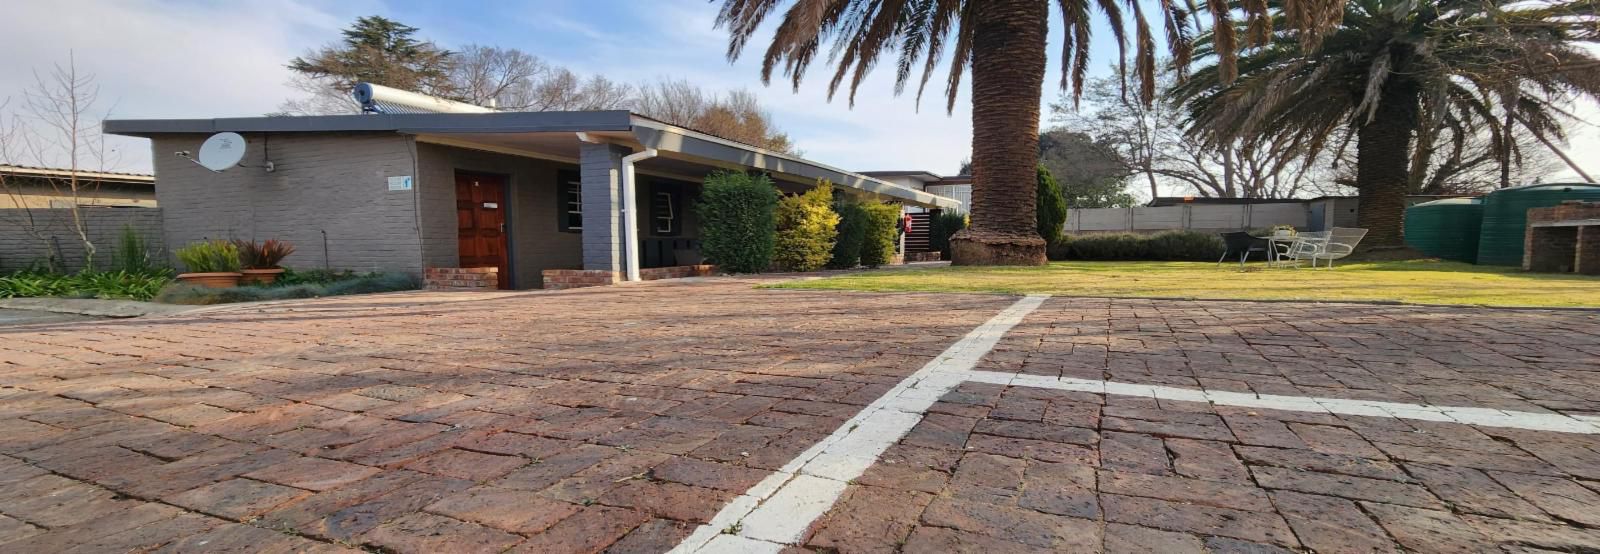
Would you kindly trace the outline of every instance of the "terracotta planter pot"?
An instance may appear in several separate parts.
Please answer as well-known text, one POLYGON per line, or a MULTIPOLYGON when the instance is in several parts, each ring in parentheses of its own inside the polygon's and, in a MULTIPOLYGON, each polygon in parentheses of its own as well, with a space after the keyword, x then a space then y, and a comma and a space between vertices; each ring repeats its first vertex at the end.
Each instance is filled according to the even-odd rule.
POLYGON ((212 288, 230 288, 238 285, 242 274, 233 272, 209 272, 205 273, 188 273, 176 275, 178 280, 185 283, 212 288))
POLYGON ((241 269, 242 276, 239 282, 242 285, 250 285, 254 284, 267 285, 275 282, 279 275, 285 272, 283 268, 274 268, 270 269, 241 269))

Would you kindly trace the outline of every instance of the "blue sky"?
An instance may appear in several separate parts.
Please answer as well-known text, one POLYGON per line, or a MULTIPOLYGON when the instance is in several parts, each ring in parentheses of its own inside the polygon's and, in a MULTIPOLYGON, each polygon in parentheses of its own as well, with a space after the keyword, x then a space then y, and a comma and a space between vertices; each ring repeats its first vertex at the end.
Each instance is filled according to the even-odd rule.
MULTIPOLYGON (((306 50, 338 39, 338 31, 360 15, 380 14, 422 28, 422 35, 446 47, 477 43, 516 47, 583 74, 600 74, 630 83, 661 78, 685 78, 713 89, 745 88, 756 91, 808 158, 853 170, 918 169, 951 174, 970 149, 970 112, 964 90, 953 115, 944 114, 941 75, 936 76, 919 112, 911 97, 894 97, 889 65, 876 70, 862 87, 853 110, 842 98, 826 101, 827 67, 818 64, 797 94, 783 82, 764 88, 759 81, 757 56, 748 55, 732 65, 725 60, 726 33, 713 27, 717 5, 703 0, 584 0, 425 2, 362 0, 340 1, 203 2, 174 0, 69 0, 12 3, 0 28, 0 99, 11 97, 15 104, 37 70, 62 61, 73 51, 80 68, 95 74, 100 85, 100 108, 120 118, 251 116, 274 110, 286 98, 299 94, 286 86, 290 76, 283 63, 306 50)), ((129 170, 148 170, 150 153, 145 142, 127 139, 110 143, 115 150, 108 165, 129 170)), ((1093 72, 1105 74, 1117 53, 1103 25, 1097 22, 1093 72)), ((1582 128, 1573 148, 1576 157, 1593 159, 1600 142, 1593 125, 1582 128)), ((1058 59, 1052 56, 1043 105, 1055 100, 1058 59)), ((750 54, 760 55, 765 36, 753 40, 750 54)))

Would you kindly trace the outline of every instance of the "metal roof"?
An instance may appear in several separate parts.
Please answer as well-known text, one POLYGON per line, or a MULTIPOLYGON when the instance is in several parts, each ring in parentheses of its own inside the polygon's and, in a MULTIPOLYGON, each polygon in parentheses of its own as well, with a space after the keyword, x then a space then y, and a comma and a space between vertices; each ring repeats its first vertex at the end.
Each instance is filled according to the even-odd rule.
POLYGON ((107 171, 95 171, 79 169, 75 172, 69 168, 53 168, 7 164, 0 164, 0 174, 22 177, 36 177, 41 178, 64 179, 72 178, 75 173, 78 178, 104 182, 106 181, 132 184, 148 184, 153 185, 155 180, 153 174, 107 171))
POLYGON ((961 208, 960 201, 889 183, 873 176, 853 172, 670 124, 626 111, 545 112, 503 112, 480 114, 374 114, 290 117, 286 116, 241 118, 150 120, 106 120, 103 125, 104 133, 144 137, 167 134, 205 134, 228 131, 243 133, 386 132, 431 136, 582 132, 630 137, 628 143, 707 161, 713 165, 748 167, 805 179, 827 179, 839 185, 889 197, 923 207, 961 208))

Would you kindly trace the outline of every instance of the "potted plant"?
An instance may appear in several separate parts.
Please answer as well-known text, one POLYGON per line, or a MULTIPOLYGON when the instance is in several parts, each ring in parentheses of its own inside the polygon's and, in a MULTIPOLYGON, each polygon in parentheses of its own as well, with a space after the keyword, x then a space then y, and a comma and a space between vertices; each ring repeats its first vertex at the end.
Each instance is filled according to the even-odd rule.
POLYGON ((273 283, 284 270, 280 265, 281 261, 296 249, 291 243, 274 239, 269 239, 260 243, 252 241, 236 240, 232 242, 238 250, 243 276, 240 282, 247 285, 255 284, 264 285, 273 283))
POLYGON ((176 276, 181 282, 214 288, 227 288, 237 286, 241 277, 239 251, 233 243, 221 239, 192 243, 176 250, 175 254, 190 272, 176 276))

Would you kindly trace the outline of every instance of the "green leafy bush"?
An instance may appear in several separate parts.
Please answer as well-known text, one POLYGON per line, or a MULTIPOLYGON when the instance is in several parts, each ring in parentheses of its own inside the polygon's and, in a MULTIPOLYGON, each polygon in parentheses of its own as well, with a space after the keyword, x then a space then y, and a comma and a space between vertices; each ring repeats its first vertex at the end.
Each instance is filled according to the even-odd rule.
POLYGON ((1068 207, 1063 195, 1062 189, 1050 172, 1041 164, 1036 168, 1037 180, 1037 198, 1036 209, 1037 231, 1047 244, 1058 244, 1062 239, 1064 226, 1068 216, 1068 207))
POLYGON ((779 202, 776 211, 776 232, 774 258, 779 266, 791 271, 814 271, 822 268, 830 260, 837 236, 840 217, 832 207, 833 186, 828 180, 820 180, 816 186, 803 194, 786 197, 779 202))
POLYGON ((834 209, 839 216, 839 222, 836 227, 837 232, 836 239, 827 267, 834 269, 851 269, 860 265, 861 253, 866 235, 866 212, 859 201, 845 194, 839 194, 835 200, 834 209))
POLYGON ((865 213, 864 239, 860 255, 862 265, 869 267, 876 267, 890 263, 893 259, 897 236, 897 226, 901 218, 901 207, 897 204, 890 204, 874 202, 868 202, 861 205, 865 213))
POLYGON ((704 256, 723 270, 734 273, 756 273, 767 269, 772 263, 775 238, 775 211, 779 194, 768 176, 753 176, 742 172, 722 171, 707 175, 696 211, 701 225, 700 241, 704 256))
POLYGON ((958 212, 944 211, 930 218, 930 232, 929 241, 930 249, 941 253, 942 259, 949 260, 951 257, 950 240, 953 235, 961 230, 965 229, 968 223, 966 215, 958 212))
POLYGON ((1222 255, 1224 247, 1220 237, 1211 234, 1188 231, 1169 231, 1151 235, 1125 234, 1101 234, 1066 237, 1056 246, 1049 249, 1050 260, 1114 261, 1135 260, 1160 261, 1214 261, 1222 255))
POLYGON ((129 225, 125 225, 119 236, 118 246, 112 256, 112 270, 124 272, 130 274, 141 274, 157 272, 165 269, 164 264, 155 259, 155 254, 148 245, 147 241, 129 225))
POLYGON ((238 272, 241 267, 241 262, 238 247, 231 242, 223 240, 212 240, 192 243, 176 250, 175 254, 191 273, 230 272, 238 272))
POLYGON ((171 272, 167 270, 151 270, 143 272, 130 272, 118 270, 102 272, 87 271, 76 274, 66 275, 36 272, 20 272, 0 277, 0 298, 31 297, 58 297, 149 300, 171 280, 171 272))
POLYGON ((371 273, 326 283, 302 283, 285 286, 247 286, 228 288, 211 288, 179 283, 174 283, 163 288, 154 299, 159 302, 172 304, 203 305, 274 300, 278 300, 413 290, 420 288, 421 282, 414 276, 398 273, 371 273))

